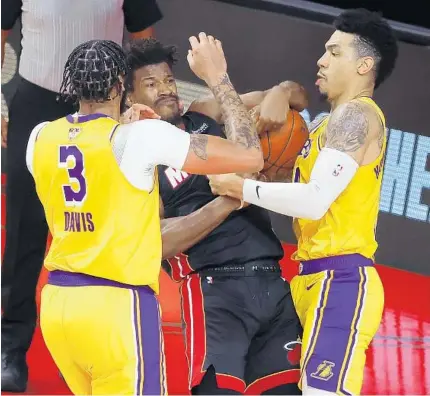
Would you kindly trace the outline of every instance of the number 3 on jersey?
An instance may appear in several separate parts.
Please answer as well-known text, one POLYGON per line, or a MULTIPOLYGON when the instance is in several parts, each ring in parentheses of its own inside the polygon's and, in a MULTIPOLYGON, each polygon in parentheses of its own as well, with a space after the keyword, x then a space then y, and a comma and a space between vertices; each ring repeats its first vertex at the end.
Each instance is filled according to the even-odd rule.
POLYGON ((87 195, 87 184, 84 175, 85 171, 83 155, 77 145, 64 145, 59 147, 59 167, 67 169, 69 181, 69 185, 63 185, 63 194, 66 206, 81 206, 85 200, 87 195))

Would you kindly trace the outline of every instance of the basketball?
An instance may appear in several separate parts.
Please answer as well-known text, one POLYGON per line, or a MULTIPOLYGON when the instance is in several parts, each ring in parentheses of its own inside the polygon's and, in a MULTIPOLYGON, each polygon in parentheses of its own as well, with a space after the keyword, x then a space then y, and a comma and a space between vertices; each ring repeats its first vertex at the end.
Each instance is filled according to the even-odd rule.
POLYGON ((290 175, 297 157, 309 136, 309 132, 306 123, 300 113, 292 109, 288 113, 287 120, 281 128, 263 132, 260 136, 261 145, 264 156, 264 167, 262 173, 271 181, 282 181, 290 175))

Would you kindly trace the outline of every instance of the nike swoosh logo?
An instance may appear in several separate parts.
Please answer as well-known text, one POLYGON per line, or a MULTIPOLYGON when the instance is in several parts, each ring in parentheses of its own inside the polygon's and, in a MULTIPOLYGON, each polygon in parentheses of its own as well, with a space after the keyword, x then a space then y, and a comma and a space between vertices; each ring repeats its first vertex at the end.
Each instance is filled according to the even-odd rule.
POLYGON ((258 198, 259 199, 260 199, 259 192, 260 187, 261 188, 258 184, 256 187, 256 194, 258 198))
POLYGON ((316 282, 306 287, 306 290, 309 290, 317 283, 319 282, 316 282))

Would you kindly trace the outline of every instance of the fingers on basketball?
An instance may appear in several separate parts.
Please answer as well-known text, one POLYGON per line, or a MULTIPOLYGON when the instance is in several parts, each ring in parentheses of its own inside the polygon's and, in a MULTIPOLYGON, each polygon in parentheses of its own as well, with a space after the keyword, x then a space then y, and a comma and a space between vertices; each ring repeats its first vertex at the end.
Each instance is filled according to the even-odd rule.
POLYGON ((272 181, 289 178, 296 159, 303 147, 309 136, 309 132, 306 123, 299 112, 291 109, 288 113, 286 122, 279 128, 263 132, 260 136, 260 140, 264 157, 265 164, 262 173, 266 175, 272 181))

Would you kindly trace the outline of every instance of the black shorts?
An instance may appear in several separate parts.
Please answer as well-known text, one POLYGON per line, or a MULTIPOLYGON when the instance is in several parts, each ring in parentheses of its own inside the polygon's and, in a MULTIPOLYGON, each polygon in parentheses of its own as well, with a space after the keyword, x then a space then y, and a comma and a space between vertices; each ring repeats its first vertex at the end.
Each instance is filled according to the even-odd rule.
POLYGON ((181 287, 182 310, 185 333, 186 352, 190 370, 189 383, 190 389, 200 384, 207 369, 212 365, 215 370, 218 387, 234 390, 241 393, 260 394, 264 391, 286 384, 297 384, 300 376, 299 366, 300 360, 302 328, 294 308, 289 286, 278 274, 271 274, 248 277, 206 276, 197 273, 187 276, 181 287))

